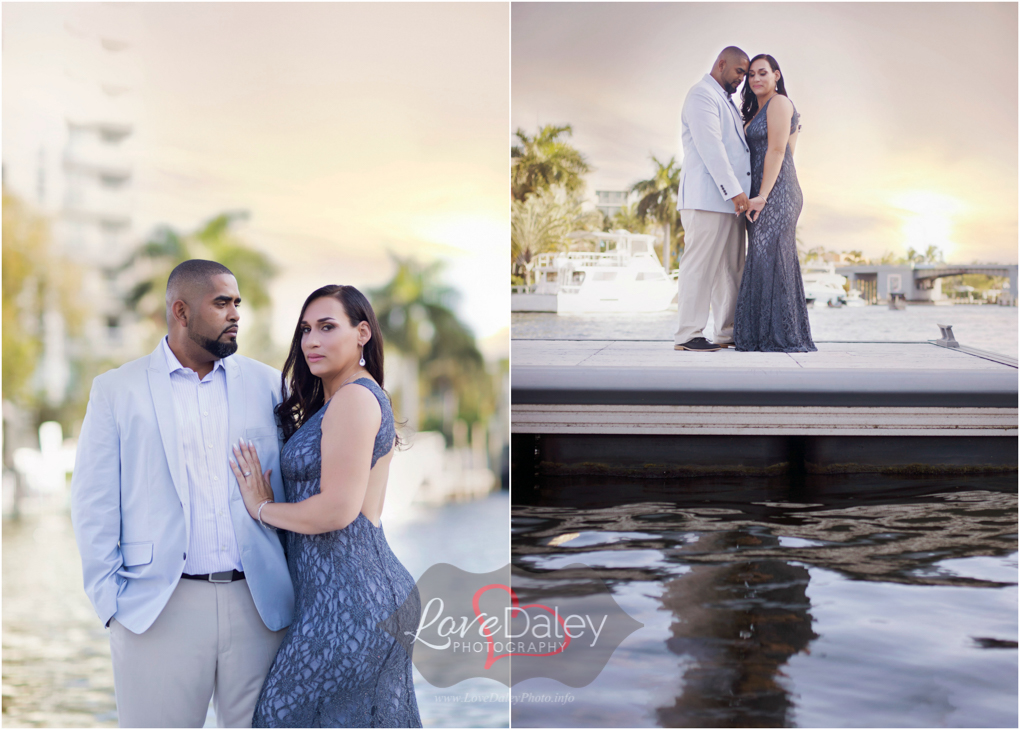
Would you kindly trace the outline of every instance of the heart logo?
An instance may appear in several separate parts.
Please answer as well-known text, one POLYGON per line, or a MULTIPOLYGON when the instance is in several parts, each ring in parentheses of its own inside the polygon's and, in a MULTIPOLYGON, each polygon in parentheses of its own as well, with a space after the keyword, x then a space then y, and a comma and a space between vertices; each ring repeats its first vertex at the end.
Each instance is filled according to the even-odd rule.
MULTIPOLYGON (((550 656, 561 653, 569 646, 571 639, 565 628, 565 620, 552 609, 542 604, 530 604, 520 607, 518 597, 511 587, 502 584, 489 584, 479 589, 474 595, 472 603, 476 619, 481 620, 480 601, 481 595, 490 589, 503 589, 509 593, 512 606, 511 611, 523 611, 535 607, 541 608, 554 615, 558 623, 563 625, 565 640, 560 648, 555 651, 546 653, 530 653, 516 652, 522 656, 550 656)), ((502 658, 511 656, 511 652, 494 657, 494 645, 491 634, 483 626, 482 633, 486 637, 487 649, 487 657, 485 669, 489 669, 495 662, 502 658)))

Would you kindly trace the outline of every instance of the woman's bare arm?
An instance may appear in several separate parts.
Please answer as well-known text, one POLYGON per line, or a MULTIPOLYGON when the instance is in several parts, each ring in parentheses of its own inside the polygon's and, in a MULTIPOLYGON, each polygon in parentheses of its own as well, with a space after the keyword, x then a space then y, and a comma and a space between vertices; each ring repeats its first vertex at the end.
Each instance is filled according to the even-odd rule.
POLYGON ((363 505, 368 484, 375 439, 381 423, 381 409, 375 396, 366 388, 352 384, 340 389, 333 397, 322 420, 320 493, 296 503, 269 503, 262 508, 262 518, 265 523, 281 529, 304 534, 318 534, 342 529, 355 520, 363 505))
POLYGON ((772 100, 766 112, 767 116, 768 136, 768 147, 765 157, 762 183, 758 194, 767 199, 778 178, 785 155, 790 136, 790 128, 793 112, 793 105, 787 97, 777 94, 772 100))

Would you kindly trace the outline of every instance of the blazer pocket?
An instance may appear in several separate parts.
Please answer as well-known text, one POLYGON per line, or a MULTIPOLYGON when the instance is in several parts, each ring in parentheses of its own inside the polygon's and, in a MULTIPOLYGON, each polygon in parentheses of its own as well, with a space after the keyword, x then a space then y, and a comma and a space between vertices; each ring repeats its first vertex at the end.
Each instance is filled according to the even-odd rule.
POLYGON ((121 545, 121 549, 123 560, 123 565, 127 567, 145 565, 151 563, 153 558, 153 542, 137 542, 135 543, 126 543, 121 545))
POLYGON ((255 440, 261 438, 269 438, 278 439, 278 429, 275 427, 263 427, 259 428, 253 428, 245 429, 245 439, 255 440))

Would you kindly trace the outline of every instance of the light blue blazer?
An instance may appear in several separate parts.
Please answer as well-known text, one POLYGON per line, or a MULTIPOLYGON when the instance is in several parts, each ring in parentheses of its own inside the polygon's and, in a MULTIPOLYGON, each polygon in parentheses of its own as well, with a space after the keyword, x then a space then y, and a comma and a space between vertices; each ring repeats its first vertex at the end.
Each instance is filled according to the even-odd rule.
POLYGON ((751 188, 751 168, 749 151, 739 113, 722 88, 711 76, 706 74, 703 79, 692 87, 684 102, 681 115, 681 140, 683 151, 682 168, 678 194, 678 210, 689 209, 735 214, 731 199, 741 192, 749 195, 751 188))
MULTIPOLYGON (((95 377, 78 443, 72 482, 72 520, 82 561, 85 590, 104 626, 113 617, 128 630, 141 634, 153 624, 181 579, 191 532, 188 489, 181 441, 178 433, 169 373, 161 344, 152 354, 95 377)), ((224 359, 227 391, 229 444, 244 436, 255 444, 263 470, 272 468, 271 482, 276 501, 285 501, 279 463, 280 440, 273 409, 281 399, 280 371, 236 354, 224 359)), ((229 470, 230 511, 247 583, 259 613, 268 628, 276 631, 291 624, 295 596, 278 534, 261 526, 247 514, 234 474, 229 470)))

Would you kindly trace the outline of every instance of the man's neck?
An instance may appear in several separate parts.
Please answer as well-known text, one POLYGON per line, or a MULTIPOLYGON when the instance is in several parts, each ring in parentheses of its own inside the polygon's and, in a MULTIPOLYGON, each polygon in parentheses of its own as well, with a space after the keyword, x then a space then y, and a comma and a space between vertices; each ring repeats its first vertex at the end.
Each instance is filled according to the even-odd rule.
POLYGON ((196 372, 201 380, 215 368, 215 360, 210 361, 193 357, 184 343, 179 342, 175 343, 168 335, 167 343, 171 351, 181 365, 196 372))

